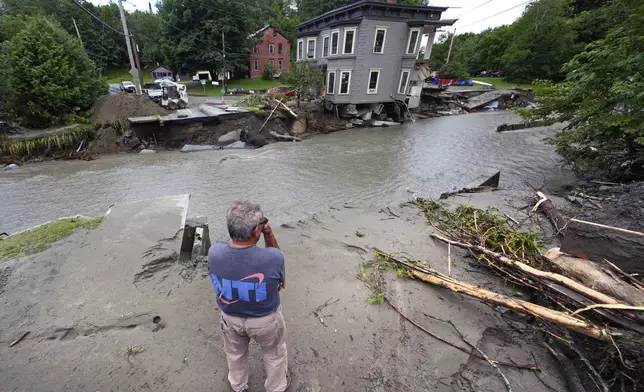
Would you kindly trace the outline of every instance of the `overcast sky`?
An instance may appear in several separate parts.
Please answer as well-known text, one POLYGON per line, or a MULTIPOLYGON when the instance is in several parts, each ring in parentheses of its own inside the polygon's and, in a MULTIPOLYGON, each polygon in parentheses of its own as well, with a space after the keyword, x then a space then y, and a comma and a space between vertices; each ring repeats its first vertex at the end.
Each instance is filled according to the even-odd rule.
MULTIPOLYGON (((468 32, 479 32, 488 28, 506 24, 510 24, 519 17, 520 17, 526 5, 524 0, 430 0, 431 5, 439 6, 454 7, 443 13, 443 18, 446 19, 458 18, 459 20, 454 26, 459 33, 468 32), (519 6, 495 16, 492 16, 496 14, 509 9, 518 5, 519 6), (481 20, 485 18, 489 19, 481 20)), ((148 0, 124 0, 124 8, 130 12, 136 9, 143 10, 148 10, 148 0)), ((89 0, 96 5, 106 4, 111 0, 89 0)), ((153 9, 156 0, 151 1, 153 9)))

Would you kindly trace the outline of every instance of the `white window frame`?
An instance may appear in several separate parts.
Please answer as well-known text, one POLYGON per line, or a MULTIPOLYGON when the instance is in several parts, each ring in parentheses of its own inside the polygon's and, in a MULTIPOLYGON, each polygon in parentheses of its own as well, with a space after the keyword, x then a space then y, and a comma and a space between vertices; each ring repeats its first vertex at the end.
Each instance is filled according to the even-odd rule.
POLYGON ((338 91, 337 95, 349 95, 350 93, 352 70, 350 69, 346 69, 342 70, 341 68, 340 72, 340 76, 338 84, 338 91), (342 74, 345 73, 349 73, 348 81, 347 86, 347 92, 343 93, 341 92, 342 84, 342 74))
POLYGON ((281 69, 279 70, 283 69, 283 60, 279 59, 281 60, 278 60, 278 69, 281 69))
POLYGON ((334 30, 330 32, 330 55, 338 55, 340 52, 340 47, 341 43, 340 38, 340 30, 338 29, 339 30, 334 30), (333 36, 337 34, 337 45, 336 50, 337 51, 333 52, 333 36))
POLYGON ((387 26, 376 26, 373 43, 372 52, 375 54, 383 54, 386 41, 387 34, 387 30, 388 30, 387 26), (382 47, 380 52, 375 51, 376 42, 378 31, 384 31, 382 47))
POLYGON ((296 56, 298 61, 303 59, 304 53, 304 40, 302 39, 298 39, 297 42, 297 51, 296 56))
POLYGON ((323 44, 322 57, 323 58, 327 57, 329 56, 331 47, 330 46, 331 44, 330 35, 326 35, 322 37, 323 44), (328 41, 327 44, 326 48, 327 52, 325 54, 325 40, 328 41))
POLYGON ((381 68, 370 68, 369 70, 367 84, 367 90, 366 94, 372 95, 378 93, 378 89, 381 72, 381 68), (371 74, 375 71, 378 75, 376 82, 376 85, 374 90, 372 90, 368 87, 370 86, 371 74))
POLYGON ((408 55, 416 54, 417 50, 417 48, 419 45, 419 41, 421 41, 421 28, 413 28, 409 30, 409 33, 407 43, 405 50, 405 53, 408 55), (408 51, 410 45, 413 32, 417 32, 417 35, 415 44, 411 52, 408 51))
POLYGON ((406 95, 407 90, 409 85, 411 73, 411 69, 402 69, 401 72, 398 84, 397 85, 397 93, 399 94, 406 95), (401 92, 400 87, 403 77, 404 73, 408 73, 406 83, 402 91, 401 92))
POLYGON ((357 28, 356 27, 352 27, 350 28, 344 28, 344 31, 342 45, 342 54, 354 54, 355 52, 355 44, 357 32, 357 28), (347 32, 349 31, 353 31, 352 45, 351 52, 345 52, 346 44, 347 32))
POLYGON ((274 54, 274 46, 273 44, 269 44, 268 47, 269 54, 274 54))
POLYGON ((306 51, 306 59, 309 60, 315 59, 316 52, 316 48, 317 38, 307 38, 306 51), (311 57, 309 57, 309 51, 311 44, 312 42, 313 44, 313 56, 311 57))
POLYGON ((329 95, 335 95, 336 93, 335 86, 337 83, 337 70, 335 69, 328 69, 326 83, 326 94, 329 95), (332 85, 329 81, 330 75, 334 74, 334 80, 332 85), (329 90, 330 85, 331 86, 333 87, 333 91, 329 91, 329 90))
POLYGON ((254 71, 257 72, 259 68, 259 61, 258 59, 254 59, 253 68, 254 66, 254 71))

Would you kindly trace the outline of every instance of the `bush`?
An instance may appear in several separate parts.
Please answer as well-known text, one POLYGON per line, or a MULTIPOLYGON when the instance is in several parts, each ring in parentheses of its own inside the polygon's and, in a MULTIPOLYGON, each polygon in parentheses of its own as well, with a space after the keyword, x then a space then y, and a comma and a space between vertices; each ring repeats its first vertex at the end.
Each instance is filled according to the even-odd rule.
POLYGON ((467 79, 469 76, 465 67, 462 63, 452 61, 452 62, 446 64, 442 66, 439 70, 439 77, 442 79, 458 79, 456 80, 467 79))
POLYGON ((306 62, 298 62, 292 64, 291 68, 285 75, 286 82, 297 91, 298 106, 300 99, 308 97, 314 97, 319 96, 321 90, 324 84, 324 74, 321 67, 312 65, 306 62))
POLYGON ((7 99, 8 108, 21 124, 29 126, 46 126, 54 123, 58 123, 81 116, 90 108, 98 97, 108 91, 105 82, 100 78, 95 65, 86 55, 77 40, 67 33, 58 25, 43 16, 38 16, 30 19, 25 26, 9 43, 6 62, 7 66, 6 72, 10 95, 7 99))
POLYGON ((265 80, 273 80, 275 75, 275 70, 273 66, 269 63, 264 65, 263 74, 262 78, 265 80))

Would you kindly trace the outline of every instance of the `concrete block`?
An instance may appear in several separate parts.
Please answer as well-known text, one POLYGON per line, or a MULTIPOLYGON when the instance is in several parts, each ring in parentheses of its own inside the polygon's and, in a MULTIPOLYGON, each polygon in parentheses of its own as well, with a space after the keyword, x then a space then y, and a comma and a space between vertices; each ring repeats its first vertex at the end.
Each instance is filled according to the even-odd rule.
POLYGON ((187 144, 179 151, 184 152, 192 152, 208 150, 212 150, 217 148, 217 146, 211 145, 193 145, 187 144))
POLYGON ((350 129, 354 127, 354 124, 351 122, 347 122, 349 123, 346 123, 345 127, 348 129, 350 129))
POLYGON ((227 144, 232 143, 236 141, 239 141, 239 132, 237 131, 232 131, 223 135, 218 138, 218 142, 222 144, 227 144))
POLYGON ((367 121, 365 120, 370 120, 372 117, 373 112, 372 111, 368 111, 360 117, 361 119, 367 121))
POLYGON ((561 251, 570 255, 599 262, 605 259, 616 265, 627 273, 633 273, 644 274, 644 262, 641 257, 644 253, 644 233, 599 224, 575 219, 571 219, 568 223, 562 243, 561 251))
POLYGON ((397 122, 389 121, 373 121, 373 124, 371 124, 375 127, 383 127, 396 126, 400 126, 401 124, 397 122))
POLYGON ((353 124, 356 125, 362 125, 364 122, 364 120, 357 118, 356 118, 352 120, 353 124))
POLYGON ((186 219, 180 253, 180 260, 195 260, 201 256, 207 256, 211 243, 207 221, 207 217, 198 217, 194 218, 186 219))
POLYGON ((246 143, 241 141, 237 141, 235 142, 230 144, 224 147, 226 149, 241 149, 246 148, 246 143))
POLYGON ((152 154, 156 153, 156 150, 148 149, 144 149, 139 152, 141 154, 152 154))
POLYGON ((305 133, 307 130, 307 121, 305 117, 300 116, 294 120, 293 124, 291 128, 291 133, 294 135, 299 135, 305 133))

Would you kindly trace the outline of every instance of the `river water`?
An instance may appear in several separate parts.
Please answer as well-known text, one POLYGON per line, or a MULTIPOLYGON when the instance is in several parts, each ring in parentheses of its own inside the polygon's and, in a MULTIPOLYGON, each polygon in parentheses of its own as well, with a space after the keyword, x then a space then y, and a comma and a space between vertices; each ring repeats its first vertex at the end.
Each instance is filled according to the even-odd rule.
POLYGON ((489 169, 501 170, 501 187, 526 188, 526 183, 541 187, 546 180, 565 173, 553 148, 542 141, 554 133, 552 127, 504 133, 495 133, 496 125, 518 121, 511 112, 488 112, 423 120, 398 127, 357 129, 317 136, 297 144, 283 143, 273 144, 259 150, 194 152, 185 154, 175 151, 147 155, 127 154, 106 156, 92 162, 72 161, 28 165, 13 172, 0 173, 0 231, 15 232, 58 217, 79 214, 94 216, 103 215, 111 204, 183 193, 191 193, 190 216, 207 215, 215 240, 225 235, 224 224, 226 208, 235 199, 249 199, 261 203, 268 217, 277 224, 304 218, 331 205, 346 203, 381 206, 409 199, 413 190, 416 194, 436 196, 440 193, 462 187, 489 169), (226 154, 234 158, 220 162, 226 154))

